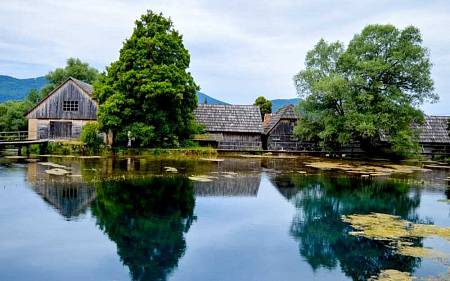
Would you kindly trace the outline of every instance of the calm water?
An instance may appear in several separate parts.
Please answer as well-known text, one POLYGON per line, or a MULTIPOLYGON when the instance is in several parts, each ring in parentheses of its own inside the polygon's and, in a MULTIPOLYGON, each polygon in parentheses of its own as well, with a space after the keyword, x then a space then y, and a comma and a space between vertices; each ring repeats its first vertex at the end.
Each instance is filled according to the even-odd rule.
MULTIPOLYGON (((401 256, 385 243, 348 235, 352 228, 341 220, 341 215, 377 212, 397 215, 412 222, 431 223, 440 226, 450 226, 450 194, 442 179, 449 176, 446 171, 436 171, 393 179, 363 180, 308 169, 308 175, 298 174, 299 170, 306 170, 301 160, 255 160, 227 159, 223 162, 135 159, 67 160, 49 159, 54 163, 70 166, 72 172, 71 176, 50 176, 44 172, 50 167, 37 163, 15 163, 0 165, 0 280, 266 280, 365 280, 385 269, 393 269, 409 272, 418 277, 445 274, 450 267, 447 261, 401 256), (194 174, 214 176, 213 182, 192 182, 186 177, 194 174), (172 174, 164 171, 165 166, 176 167, 180 173, 172 174)), ((450 253, 450 242, 437 238, 417 238, 412 243, 450 253)))

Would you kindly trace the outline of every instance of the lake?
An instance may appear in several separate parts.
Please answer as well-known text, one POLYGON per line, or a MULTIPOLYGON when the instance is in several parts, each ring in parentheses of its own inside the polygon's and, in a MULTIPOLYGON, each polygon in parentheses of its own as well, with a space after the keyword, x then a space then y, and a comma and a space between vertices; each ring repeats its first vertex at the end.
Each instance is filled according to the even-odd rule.
MULTIPOLYGON (((445 179, 450 176, 446 169, 410 170, 396 167, 396 172, 376 171, 371 177, 364 172, 312 167, 304 164, 322 161, 316 158, 285 159, 269 158, 227 158, 223 161, 139 158, 70 159, 55 158, 32 162, 2 161, 0 168, 0 280, 259 280, 368 280, 377 276, 382 280, 411 280, 407 279, 381 279, 393 273, 403 276, 413 275, 421 280, 449 280, 450 237, 446 231, 433 234, 450 226, 450 193, 445 179), (373 213, 399 216, 389 218, 400 224, 405 224, 401 237, 384 237, 395 232, 394 228, 386 230, 386 234, 366 230, 374 225, 373 220, 366 226, 345 220, 369 217, 373 213), (70 171, 68 175, 52 175, 47 172, 55 168, 70 171), (415 249, 419 252, 405 253, 405 249, 415 249), (425 227, 427 231, 411 232, 425 227)), ((388 227, 389 219, 380 226, 388 227)))

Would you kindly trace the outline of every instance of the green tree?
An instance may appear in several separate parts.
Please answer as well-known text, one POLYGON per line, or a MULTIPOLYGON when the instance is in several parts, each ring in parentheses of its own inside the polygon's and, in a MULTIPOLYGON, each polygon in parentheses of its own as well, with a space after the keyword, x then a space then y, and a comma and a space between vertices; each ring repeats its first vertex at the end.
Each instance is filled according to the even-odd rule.
POLYGON ((264 115, 267 113, 272 113, 272 102, 264 97, 262 96, 260 96, 255 100, 254 105, 259 107, 260 109, 262 119, 264 119, 264 115))
POLYGON ((320 143, 322 147, 334 149, 357 140, 365 150, 371 151, 383 140, 387 140, 395 153, 407 153, 417 151, 417 133, 411 125, 423 123, 423 113, 418 107, 426 101, 435 102, 439 97, 434 93, 433 82, 430 76, 431 63, 428 50, 422 46, 422 39, 418 29, 410 26, 400 30, 391 25, 369 25, 353 38, 346 49, 341 42, 328 43, 322 39, 306 56, 306 67, 294 77, 297 90, 303 100, 299 107, 300 118, 294 133, 302 139, 314 140, 320 143))
POLYGON ((49 83, 41 90, 41 96, 42 98, 48 95, 51 91, 57 87, 67 79, 71 77, 78 79, 87 83, 92 84, 98 79, 99 73, 97 69, 90 67, 88 63, 83 62, 77 58, 69 58, 67 61, 67 65, 63 68, 56 68, 55 70, 51 71, 45 76, 49 83))
POLYGON ((176 146, 196 131, 193 111, 197 105, 196 91, 200 89, 195 83, 191 75, 187 70, 190 63, 190 56, 188 50, 184 47, 181 35, 174 29, 172 21, 159 14, 148 11, 135 24, 134 30, 130 38, 125 41, 120 53, 118 61, 112 63, 94 86, 94 95, 99 102, 98 119, 104 131, 112 131, 116 145, 124 145, 127 140, 127 132, 139 131, 144 133, 131 135, 135 140, 134 144, 142 146, 176 146))

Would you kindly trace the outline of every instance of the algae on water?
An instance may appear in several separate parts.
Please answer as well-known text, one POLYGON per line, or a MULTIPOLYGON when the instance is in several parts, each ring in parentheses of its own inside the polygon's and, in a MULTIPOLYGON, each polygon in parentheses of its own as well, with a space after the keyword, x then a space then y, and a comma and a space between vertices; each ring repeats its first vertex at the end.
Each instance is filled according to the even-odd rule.
POLYGON ((413 280, 410 274, 408 273, 395 270, 391 269, 387 269, 389 270, 384 270, 380 272, 380 274, 376 277, 369 279, 369 281, 409 281, 413 280))
POLYGON ((437 236, 446 239, 450 239, 450 227, 440 227, 433 225, 419 224, 415 224, 406 220, 404 220, 397 216, 387 214, 375 213, 364 215, 357 215, 359 214, 342 216, 342 220, 352 225, 352 227, 357 230, 349 233, 352 235, 365 237, 370 239, 391 241, 396 242, 404 242, 404 238, 437 236))
MULTIPOLYGON (((355 230, 350 232, 351 235, 368 238, 374 240, 380 240, 389 242, 389 246, 397 253, 401 255, 421 258, 426 257, 444 264, 448 264, 450 259, 450 255, 430 248, 418 247, 414 246, 410 241, 411 238, 435 236, 450 240, 450 227, 440 227, 433 225, 421 224, 417 224, 404 220, 397 216, 387 214, 375 213, 364 215, 357 214, 353 215, 342 216, 342 220, 350 224, 355 230)), ((377 280, 398 280, 396 279, 374 279, 377 280)))

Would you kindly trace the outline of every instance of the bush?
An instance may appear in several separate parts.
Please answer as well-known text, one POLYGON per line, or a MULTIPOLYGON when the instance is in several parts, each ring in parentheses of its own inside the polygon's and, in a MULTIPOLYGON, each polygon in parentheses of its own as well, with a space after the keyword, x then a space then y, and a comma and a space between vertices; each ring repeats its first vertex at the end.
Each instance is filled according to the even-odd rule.
POLYGON ((81 134, 81 141, 87 146, 88 150, 98 152, 103 143, 103 141, 100 135, 99 125, 95 122, 91 122, 83 126, 81 134))

